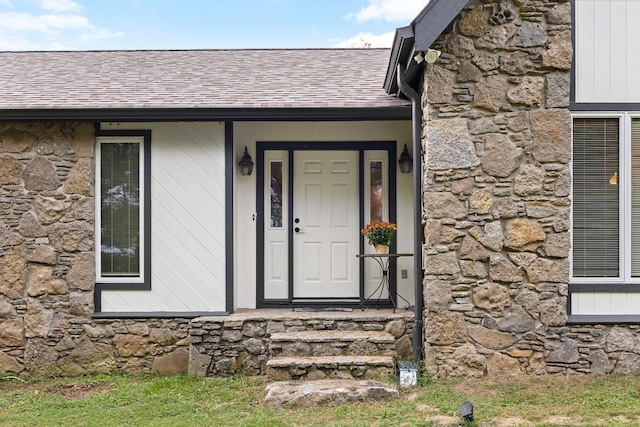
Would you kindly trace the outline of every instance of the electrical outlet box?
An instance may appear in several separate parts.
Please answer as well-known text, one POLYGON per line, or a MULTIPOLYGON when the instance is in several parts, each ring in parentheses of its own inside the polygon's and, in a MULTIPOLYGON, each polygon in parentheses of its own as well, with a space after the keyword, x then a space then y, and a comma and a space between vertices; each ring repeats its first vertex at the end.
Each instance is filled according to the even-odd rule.
POLYGON ((407 279, 408 277, 408 270, 404 269, 402 270, 401 271, 401 278, 403 279, 407 279))

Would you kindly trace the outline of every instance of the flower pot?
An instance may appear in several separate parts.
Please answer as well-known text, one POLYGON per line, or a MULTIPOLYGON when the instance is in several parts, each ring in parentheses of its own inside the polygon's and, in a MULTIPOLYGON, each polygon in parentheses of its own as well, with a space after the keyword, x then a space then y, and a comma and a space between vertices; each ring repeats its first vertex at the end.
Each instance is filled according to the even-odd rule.
POLYGON ((387 254, 388 252, 388 246, 383 244, 377 244, 375 245, 376 253, 379 254, 387 254))

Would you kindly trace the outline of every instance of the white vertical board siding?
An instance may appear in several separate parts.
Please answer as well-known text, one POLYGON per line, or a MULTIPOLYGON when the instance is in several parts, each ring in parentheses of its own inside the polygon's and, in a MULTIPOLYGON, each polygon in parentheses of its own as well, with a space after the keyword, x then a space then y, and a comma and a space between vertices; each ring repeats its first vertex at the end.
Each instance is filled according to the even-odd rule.
POLYGON ((576 315, 640 315, 640 294, 636 293, 605 293, 607 292, 595 293, 572 293, 571 298, 571 314, 576 315))
MULTIPOLYGON (((397 141, 396 163, 406 142, 412 156, 416 155, 412 149, 411 121, 322 122, 234 122, 234 140, 235 164, 239 161, 246 145, 255 162, 256 141, 300 142, 307 141, 397 141)), ((235 296, 236 308, 255 308, 256 300, 256 220, 256 172, 249 177, 243 177, 235 170, 234 213, 234 258, 235 296)), ((412 174, 402 174, 397 170, 397 222, 399 230, 396 238, 398 252, 413 253, 413 191, 412 174)), ((414 298, 413 281, 414 257, 398 258, 397 265, 398 275, 397 279, 398 293, 412 302, 414 298), (407 270, 408 275, 406 279, 401 278, 401 270, 407 270)))
POLYGON ((127 123, 103 125, 103 129, 150 129, 152 133, 151 142, 151 172, 152 282, 150 291, 102 291, 102 312, 168 312, 225 311, 225 218, 224 123, 194 123, 127 123))
POLYGON ((640 14, 640 0, 579 0, 574 2, 575 8, 575 68, 576 72, 575 101, 583 103, 640 102, 640 87, 637 83, 637 71, 640 66, 640 50, 637 43, 640 38, 640 27, 636 22, 640 14))

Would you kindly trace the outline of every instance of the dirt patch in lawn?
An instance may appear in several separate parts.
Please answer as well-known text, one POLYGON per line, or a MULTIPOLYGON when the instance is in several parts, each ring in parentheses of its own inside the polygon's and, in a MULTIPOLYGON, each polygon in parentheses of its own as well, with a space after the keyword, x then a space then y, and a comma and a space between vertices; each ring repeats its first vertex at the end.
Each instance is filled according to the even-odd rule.
POLYGON ((114 384, 110 382, 96 383, 81 381, 76 381, 69 383, 63 383, 56 381, 52 382, 48 381, 34 383, 26 382, 22 382, 19 380, 9 380, 5 378, 2 384, 0 384, 0 392, 13 391, 20 390, 18 391, 33 395, 43 394, 60 395, 72 400, 81 400, 111 389, 114 384), (7 381, 12 381, 8 385, 7 381))

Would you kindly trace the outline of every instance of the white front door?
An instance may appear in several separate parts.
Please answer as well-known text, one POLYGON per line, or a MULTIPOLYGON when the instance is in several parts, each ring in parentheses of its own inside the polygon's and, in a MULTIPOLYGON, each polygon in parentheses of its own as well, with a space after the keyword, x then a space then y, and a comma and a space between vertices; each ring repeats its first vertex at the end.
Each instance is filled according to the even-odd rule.
POLYGON ((359 251, 359 187, 358 183, 359 169, 359 151, 294 151, 293 210, 293 298, 359 298, 359 265, 356 256, 359 251))

